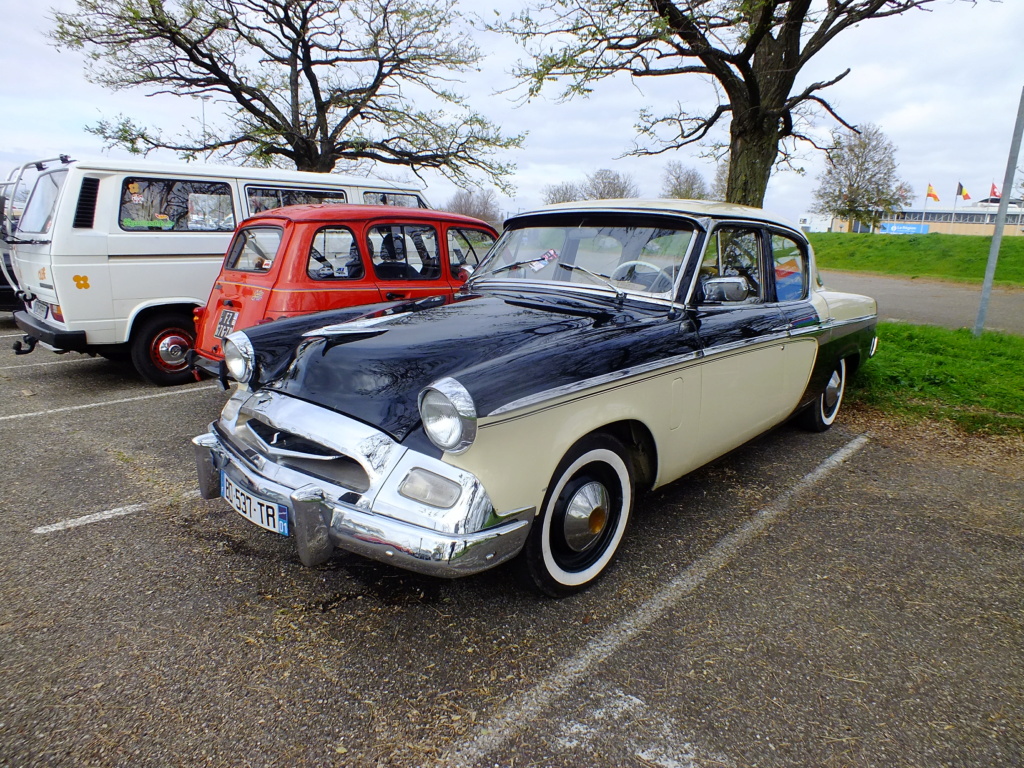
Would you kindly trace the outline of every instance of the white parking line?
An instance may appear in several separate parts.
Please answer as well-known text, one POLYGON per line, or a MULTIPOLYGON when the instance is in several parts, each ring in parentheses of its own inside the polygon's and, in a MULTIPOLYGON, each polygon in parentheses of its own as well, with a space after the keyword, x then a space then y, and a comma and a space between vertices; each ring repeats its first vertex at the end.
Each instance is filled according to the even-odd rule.
POLYGON ((0 335, 0 339, 13 338, 20 338, 24 335, 19 333, 20 334, 10 334, 0 335))
POLYGON ((862 448, 869 440, 863 435, 845 445, 787 491, 737 529, 723 538, 705 555, 676 577, 656 595, 644 604, 629 618, 608 630, 603 636, 587 644, 586 649, 565 664, 553 674, 516 696, 493 716, 487 717, 477 734, 444 758, 445 764, 453 766, 473 766, 508 743, 516 734, 535 723, 544 710, 590 673, 591 669, 649 628, 669 610, 702 585, 711 576, 730 562, 738 552, 765 531, 789 510, 796 497, 823 479, 862 448))
POLYGON ((30 367, 60 365, 86 361, 95 361, 97 358, 89 357, 80 357, 71 359, 37 363, 29 363, 21 365, 4 366, 0 368, 0 370, 11 370, 30 367))
MULTIPOLYGON (((35 528, 31 533, 38 534, 47 534, 65 530, 130 514, 147 509, 154 505, 144 503, 125 506, 76 518, 71 518, 52 524, 35 528)), ((179 498, 199 498, 198 489, 184 494, 179 498)))
POLYGON ((152 394, 93 403, 52 409, 48 410, 28 413, 0 416, 0 421, 28 418, 39 416, 43 416, 91 408, 171 396, 187 394, 218 388, 218 384, 211 384, 202 386, 156 393, 152 394))

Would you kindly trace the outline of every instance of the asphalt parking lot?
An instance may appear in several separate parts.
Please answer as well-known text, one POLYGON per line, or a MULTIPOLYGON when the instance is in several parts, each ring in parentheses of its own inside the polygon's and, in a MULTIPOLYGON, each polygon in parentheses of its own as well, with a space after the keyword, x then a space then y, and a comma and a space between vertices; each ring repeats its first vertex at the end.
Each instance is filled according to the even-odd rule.
POLYGON ((0 765, 8 766, 682 766, 1018 766, 1024 763, 1024 458, 1019 441, 961 441, 939 430, 904 430, 855 413, 821 436, 785 426, 641 501, 619 562, 592 590, 561 602, 540 597, 517 586, 508 567, 456 582, 420 578, 351 556, 338 556, 316 570, 301 567, 291 542, 253 527, 219 501, 198 500, 189 440, 214 419, 226 395, 207 381, 172 390, 147 386, 127 366, 81 356, 13 355, 14 325, 0 319, 0 437, 5 475, 0 511, 6 532, 0 544, 0 765))

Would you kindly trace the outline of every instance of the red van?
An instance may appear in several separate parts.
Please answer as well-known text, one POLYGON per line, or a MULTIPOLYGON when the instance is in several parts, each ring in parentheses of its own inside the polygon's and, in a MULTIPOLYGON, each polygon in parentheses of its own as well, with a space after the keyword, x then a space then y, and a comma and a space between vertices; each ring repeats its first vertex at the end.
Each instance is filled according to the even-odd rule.
POLYGON ((239 224, 205 307, 194 310, 197 330, 194 367, 216 375, 223 357, 222 342, 232 332, 270 320, 349 306, 455 292, 466 279, 497 237, 495 229, 481 220, 441 211, 368 205, 324 204, 283 207, 255 215, 239 224))

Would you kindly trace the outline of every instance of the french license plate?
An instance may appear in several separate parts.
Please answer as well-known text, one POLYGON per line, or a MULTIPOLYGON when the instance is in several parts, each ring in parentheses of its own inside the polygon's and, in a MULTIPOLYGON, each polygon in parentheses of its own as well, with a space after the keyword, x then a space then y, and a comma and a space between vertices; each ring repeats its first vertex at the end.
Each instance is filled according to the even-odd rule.
POLYGON ((221 492, 223 497, 233 509, 251 522, 258 526, 285 536, 289 536, 288 510, 286 506, 265 500, 238 487, 222 472, 221 492))
POLYGON ((238 317, 238 312, 233 310, 226 309, 222 309, 216 328, 214 332, 214 336, 221 339, 226 338, 232 332, 238 317))
POLYGON ((31 304, 29 308, 32 314, 41 319, 45 319, 47 315, 48 305, 43 301, 36 299, 31 304))

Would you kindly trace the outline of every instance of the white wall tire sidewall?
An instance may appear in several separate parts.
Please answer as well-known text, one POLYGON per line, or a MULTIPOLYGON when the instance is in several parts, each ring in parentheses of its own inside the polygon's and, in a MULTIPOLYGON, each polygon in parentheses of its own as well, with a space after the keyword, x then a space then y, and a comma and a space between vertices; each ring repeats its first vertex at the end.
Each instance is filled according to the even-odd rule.
POLYGON ((835 421, 839 413, 845 392, 846 376, 846 366, 845 359, 840 359, 838 367, 841 380, 839 393, 837 401, 830 414, 826 413, 826 405, 824 392, 819 399, 819 410, 822 423, 826 426, 831 426, 835 421))
POLYGON ((617 551, 626 527, 632 504, 632 486, 628 468, 619 454, 609 449, 599 448, 587 451, 579 457, 562 473, 550 495, 542 520, 541 552, 544 569, 555 582, 566 587, 576 587, 592 581, 607 567, 617 551), (607 464, 619 478, 622 503, 613 537, 608 543, 602 556, 588 568, 580 571, 566 571, 558 565, 551 551, 551 525, 555 506, 564 487, 583 466, 598 462, 607 464))

